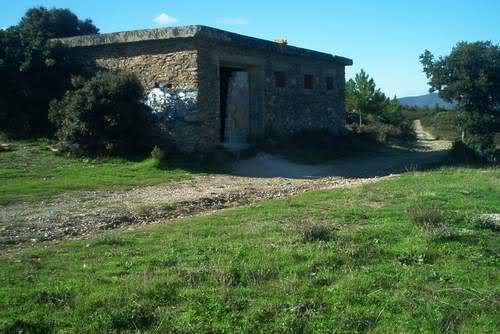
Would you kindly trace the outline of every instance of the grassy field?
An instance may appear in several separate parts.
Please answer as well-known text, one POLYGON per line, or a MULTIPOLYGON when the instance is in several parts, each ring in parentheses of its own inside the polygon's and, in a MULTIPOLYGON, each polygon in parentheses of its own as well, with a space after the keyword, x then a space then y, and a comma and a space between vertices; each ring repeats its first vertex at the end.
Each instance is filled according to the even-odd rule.
POLYGON ((181 168, 170 167, 159 168, 154 160, 150 159, 139 161, 134 161, 112 158, 89 159, 85 158, 70 158, 58 155, 49 150, 47 141, 14 141, 15 150, 10 152, 0 152, 0 205, 20 201, 43 199, 63 192, 75 190, 111 189, 142 185, 147 185, 190 178, 193 174, 181 168))
POLYGON ((499 269, 500 235, 496 224, 471 220, 477 213, 500 213, 500 169, 445 168, 433 171, 413 173, 361 187, 309 193, 300 196, 183 220, 177 223, 138 228, 134 231, 118 232, 86 240, 51 244, 10 251, 0 256, 0 332, 32 331, 91 332, 264 332, 447 332, 496 333, 500 331, 500 274, 499 269))

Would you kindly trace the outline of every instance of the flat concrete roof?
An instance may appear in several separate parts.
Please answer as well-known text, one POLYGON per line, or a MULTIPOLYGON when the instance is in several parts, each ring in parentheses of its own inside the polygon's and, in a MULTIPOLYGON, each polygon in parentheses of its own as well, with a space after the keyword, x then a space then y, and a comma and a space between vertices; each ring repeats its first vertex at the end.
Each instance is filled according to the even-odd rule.
POLYGON ((213 41, 218 43, 232 45, 244 48, 249 48, 288 55, 314 58, 320 60, 334 62, 348 67, 354 63, 351 59, 339 56, 307 49, 292 46, 238 34, 210 27, 198 25, 188 26, 130 31, 70 37, 58 39, 53 39, 69 47, 88 47, 139 42, 148 41, 182 39, 196 39, 213 41))

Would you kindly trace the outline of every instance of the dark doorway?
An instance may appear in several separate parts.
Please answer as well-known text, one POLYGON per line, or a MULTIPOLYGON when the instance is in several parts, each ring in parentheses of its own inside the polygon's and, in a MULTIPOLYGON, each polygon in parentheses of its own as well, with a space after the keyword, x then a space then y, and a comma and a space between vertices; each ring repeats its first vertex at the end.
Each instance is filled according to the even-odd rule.
POLYGON ((229 83, 230 79, 235 72, 243 72, 245 69, 234 67, 220 67, 220 135, 220 142, 224 142, 226 135, 226 129, 227 109, 228 93, 229 83))

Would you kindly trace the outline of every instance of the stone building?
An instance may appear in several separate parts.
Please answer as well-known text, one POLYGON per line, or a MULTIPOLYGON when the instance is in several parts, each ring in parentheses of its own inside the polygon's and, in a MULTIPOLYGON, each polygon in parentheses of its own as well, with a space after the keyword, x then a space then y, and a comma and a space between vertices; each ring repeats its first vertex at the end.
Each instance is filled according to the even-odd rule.
POLYGON ((344 98, 345 66, 353 65, 351 59, 287 45, 286 41, 273 42, 241 35, 204 26, 181 27, 124 32, 59 39, 74 53, 83 60, 92 60, 103 68, 123 70, 137 74, 147 92, 158 86, 174 91, 184 89, 197 92, 196 108, 178 124, 175 139, 179 147, 186 151, 209 151, 221 145, 231 148, 243 147, 254 140, 270 135, 282 137, 305 130, 326 129, 334 133, 340 132, 344 124, 344 98))

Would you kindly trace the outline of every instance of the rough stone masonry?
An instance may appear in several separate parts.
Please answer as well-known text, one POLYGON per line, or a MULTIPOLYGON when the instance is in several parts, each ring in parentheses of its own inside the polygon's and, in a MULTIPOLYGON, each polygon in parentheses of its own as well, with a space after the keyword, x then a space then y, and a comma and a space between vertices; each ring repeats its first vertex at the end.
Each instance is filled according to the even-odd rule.
POLYGON ((347 58, 241 35, 204 26, 188 26, 73 37, 58 40, 65 45, 82 61, 94 63, 101 67, 128 71, 136 74, 143 84, 146 91, 162 89, 172 92, 180 90, 196 91, 196 107, 189 120, 176 123, 174 139, 180 149, 187 152, 199 151, 206 152, 221 146, 238 149, 267 136, 284 137, 306 130, 328 130, 336 134, 344 127, 344 100, 345 66, 352 66, 352 60, 347 58))

